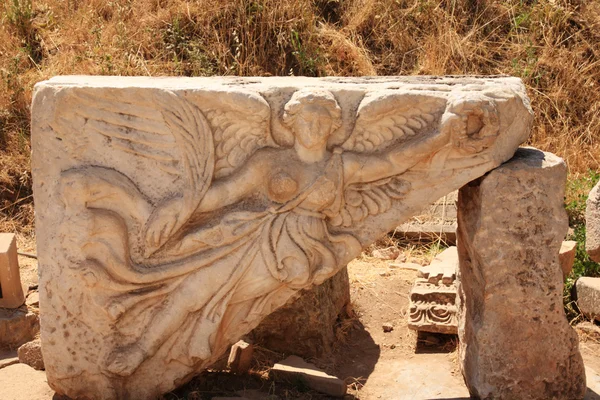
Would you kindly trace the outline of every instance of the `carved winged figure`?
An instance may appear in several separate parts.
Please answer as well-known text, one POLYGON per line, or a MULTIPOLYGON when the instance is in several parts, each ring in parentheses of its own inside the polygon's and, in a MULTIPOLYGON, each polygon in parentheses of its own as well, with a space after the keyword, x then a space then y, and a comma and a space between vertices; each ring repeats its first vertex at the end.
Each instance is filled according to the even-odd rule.
POLYGON ((360 253, 362 245, 346 228, 387 210, 410 190, 410 184, 401 176, 422 163, 448 163, 454 151, 478 154, 493 142, 499 128, 493 101, 487 98, 469 99, 450 105, 445 97, 396 91, 365 96, 358 109, 353 131, 340 147, 331 145, 331 135, 342 126, 342 110, 333 94, 323 89, 297 90, 282 109, 281 121, 290 137, 286 139, 272 133, 270 105, 258 94, 228 92, 204 101, 201 93, 187 97, 167 91, 157 92, 153 98, 134 104, 118 98, 118 93, 95 97, 88 94, 79 96, 75 113, 85 121, 86 128, 103 138, 116 150, 126 153, 134 164, 140 159, 149 160, 182 188, 157 200, 149 198, 126 174, 99 165, 63 171, 63 188, 66 206, 94 214, 94 230, 83 246, 86 258, 84 275, 113 325, 113 346, 102 358, 106 373, 128 376, 159 351, 171 359, 191 366, 206 365, 213 361, 235 337, 250 331, 268 313, 286 303, 297 291, 322 282, 360 253))

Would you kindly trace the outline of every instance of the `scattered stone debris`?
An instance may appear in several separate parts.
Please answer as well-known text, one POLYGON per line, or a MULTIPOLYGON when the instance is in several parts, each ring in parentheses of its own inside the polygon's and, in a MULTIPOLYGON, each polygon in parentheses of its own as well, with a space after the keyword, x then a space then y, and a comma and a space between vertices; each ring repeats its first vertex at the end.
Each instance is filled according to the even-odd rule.
POLYGON ((251 366, 253 355, 254 350, 253 345, 248 343, 243 340, 240 340, 231 347, 230 353, 227 365, 231 370, 232 372, 239 373, 247 373, 251 366))
POLYGON ((382 325, 382 327, 383 331, 387 333, 393 331, 394 328, 392 324, 388 322, 387 322, 382 325))
POLYGON ((576 283, 576 289, 577 305, 581 313, 590 318, 600 321, 600 278, 586 277, 580 277, 576 283))
POLYGON ((422 265, 416 263, 410 262, 405 262, 399 263, 397 262, 393 262, 389 264, 390 268, 401 269, 411 270, 420 271, 422 267, 422 265))
POLYGON ((0 308, 0 348, 16 348, 34 339, 38 334, 40 329, 39 322, 39 318, 37 314, 28 311, 23 305, 20 309, 8 309, 0 308))
POLYGON ((16 238, 14 234, 10 233, 0 233, 0 307, 5 308, 17 308, 24 304, 27 291, 21 284, 16 242, 16 238))
POLYGON ((559 259, 563 273, 563 279, 567 277, 570 273, 573 267, 576 254, 577 246, 577 241, 563 241, 561 247, 559 254, 559 259))
POLYGON ((589 194, 587 201, 586 212, 586 250, 590 256, 591 259, 596 262, 600 262, 600 183, 599 181, 589 194))
POLYGON ((420 268, 421 277, 416 280, 411 290, 410 296, 409 317, 408 328, 419 331, 449 334, 458 334, 458 327, 456 302, 457 292, 456 272, 458 267, 458 255, 456 246, 451 246, 434 258, 429 266, 420 268))
POLYGON ((41 348, 41 343, 39 339, 37 339, 30 342, 24 344, 18 348, 18 358, 21 363, 26 364, 37 370, 45 370, 44 363, 41 348))
POLYGON ((589 338, 591 338, 596 341, 600 341, 600 327, 592 322, 588 321, 584 321, 582 322, 581 322, 576 325, 576 329, 581 332, 586 336, 589 338))
POLYGON ((34 307, 39 308, 39 292, 35 291, 33 292, 31 292, 27 297, 26 301, 26 305, 30 307, 34 307))
POLYGON ((312 364, 306 362, 298 356, 291 356, 275 364, 271 370, 271 374, 275 380, 285 381, 290 383, 299 382, 316 391, 335 397, 343 397, 346 393, 347 387, 344 381, 334 376, 329 375, 312 364))
POLYGON ((372 256, 373 257, 384 260, 394 260, 398 258, 400 254, 400 250, 397 248, 393 246, 385 248, 373 250, 371 254, 372 256))

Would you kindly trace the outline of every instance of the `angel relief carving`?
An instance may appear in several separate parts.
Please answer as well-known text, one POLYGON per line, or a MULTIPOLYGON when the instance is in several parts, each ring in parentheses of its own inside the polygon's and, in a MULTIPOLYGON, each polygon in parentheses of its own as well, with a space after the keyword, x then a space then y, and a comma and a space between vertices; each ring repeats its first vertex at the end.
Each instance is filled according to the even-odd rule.
POLYGON ((386 211, 411 190, 411 183, 402 176, 415 167, 434 171, 451 162, 454 153, 478 154, 491 145, 499 130, 493 100, 482 95, 450 101, 442 95, 394 91, 367 94, 360 103, 351 135, 339 146, 331 145, 331 135, 342 126, 342 111, 333 93, 320 88, 295 91, 282 110, 272 110, 268 102, 257 94, 225 93, 210 102, 200 102, 168 90, 157 91, 151 99, 129 102, 110 92, 77 94, 75 112, 91 134, 106 138, 113 150, 128 153, 133 164, 138 159, 150 160, 183 189, 157 201, 149 198, 127 174, 97 165, 62 171, 62 190, 67 208, 92 213, 95 227, 83 245, 86 260, 81 267, 89 285, 98 289, 93 296, 110 318, 113 335, 101 362, 106 373, 128 377, 161 349, 166 358, 194 367, 208 364, 221 354, 230 341, 254 328, 267 313, 282 305, 299 290, 324 281, 361 252, 362 245, 347 227, 386 211), (292 140, 283 140, 271 130, 271 113, 279 115, 292 140))

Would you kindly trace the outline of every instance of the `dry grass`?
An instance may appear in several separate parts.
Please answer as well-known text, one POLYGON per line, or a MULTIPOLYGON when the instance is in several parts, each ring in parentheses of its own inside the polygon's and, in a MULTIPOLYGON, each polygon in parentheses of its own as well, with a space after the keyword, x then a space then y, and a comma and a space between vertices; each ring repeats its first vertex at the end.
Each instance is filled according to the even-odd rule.
POLYGON ((32 217, 31 180, 29 170, 29 106, 33 83, 60 74, 167 75, 312 75, 487 74, 509 74, 521 77, 527 85, 537 115, 531 144, 564 157, 573 174, 600 167, 600 1, 568 0, 300 0, 285 2, 277 0, 202 0, 191 2, 179 0, 6 0, 0 7, 0 230, 17 230, 26 237, 31 235, 32 217))

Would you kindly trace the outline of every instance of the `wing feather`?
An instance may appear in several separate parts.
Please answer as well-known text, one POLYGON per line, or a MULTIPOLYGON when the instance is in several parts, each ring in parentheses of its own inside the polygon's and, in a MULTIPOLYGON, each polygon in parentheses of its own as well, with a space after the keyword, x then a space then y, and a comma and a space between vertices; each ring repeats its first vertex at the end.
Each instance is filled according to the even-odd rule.
POLYGON ((379 151, 421 134, 425 134, 438 127, 432 125, 444 111, 446 102, 445 98, 438 94, 432 93, 411 93, 392 90, 365 96, 358 109, 356 124, 353 132, 342 146, 344 150, 359 152, 379 151))

